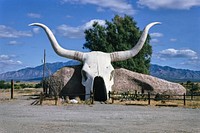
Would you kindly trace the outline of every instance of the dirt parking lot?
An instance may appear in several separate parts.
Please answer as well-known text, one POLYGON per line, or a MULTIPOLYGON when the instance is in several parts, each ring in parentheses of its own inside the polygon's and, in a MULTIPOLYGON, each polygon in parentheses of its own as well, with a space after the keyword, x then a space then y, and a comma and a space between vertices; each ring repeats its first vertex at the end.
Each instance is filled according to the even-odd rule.
POLYGON ((64 106, 30 105, 34 100, 28 100, 24 98, 0 102, 0 133, 130 133, 195 133, 200 133, 200 109, 191 109, 179 107, 174 108, 170 107, 137 106, 114 105, 112 104, 101 104, 96 102, 94 105, 70 105, 64 106))

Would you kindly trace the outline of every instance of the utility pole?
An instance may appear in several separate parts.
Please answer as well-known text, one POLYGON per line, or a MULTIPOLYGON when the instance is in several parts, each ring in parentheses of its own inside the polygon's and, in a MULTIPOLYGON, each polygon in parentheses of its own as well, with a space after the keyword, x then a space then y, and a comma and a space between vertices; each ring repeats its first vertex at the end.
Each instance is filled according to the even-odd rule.
POLYGON ((46 69, 45 71, 46 65, 46 50, 44 48, 44 53, 43 66, 43 83, 42 81, 43 85, 43 91, 45 95, 47 92, 44 81, 45 81, 45 73, 46 69))

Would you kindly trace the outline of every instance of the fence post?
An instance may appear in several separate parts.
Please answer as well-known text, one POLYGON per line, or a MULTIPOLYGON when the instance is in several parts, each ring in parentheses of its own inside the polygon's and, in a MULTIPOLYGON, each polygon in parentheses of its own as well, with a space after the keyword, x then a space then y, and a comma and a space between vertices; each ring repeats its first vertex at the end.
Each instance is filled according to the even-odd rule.
POLYGON ((14 80, 11 80, 11 99, 13 99, 14 89, 14 80))
POLYGON ((191 91, 191 100, 193 100, 193 91, 191 91))
POLYGON ((94 97, 93 92, 90 92, 90 94, 91 104, 94 104, 94 97))
POLYGON ((183 97, 184 95, 183 101, 184 99, 184 107, 186 104, 186 96, 184 92, 183 97))
POLYGON ((55 105, 58 105, 58 102, 59 98, 56 94, 55 99, 55 105))
POLYGON ((110 100, 111 97, 111 93, 110 90, 108 94, 110 100))
POLYGON ((148 92, 148 105, 150 105, 150 92, 148 92))
POLYGON ((40 94, 40 105, 42 105, 44 98, 44 93, 42 91, 40 94))

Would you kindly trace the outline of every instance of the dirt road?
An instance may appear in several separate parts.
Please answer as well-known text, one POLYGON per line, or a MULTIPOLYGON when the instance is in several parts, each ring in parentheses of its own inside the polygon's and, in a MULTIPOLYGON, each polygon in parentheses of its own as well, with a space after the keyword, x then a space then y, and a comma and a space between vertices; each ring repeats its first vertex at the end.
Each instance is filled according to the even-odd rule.
POLYGON ((35 105, 37 106, 30 105, 33 100, 18 100, 3 102, 0 103, 0 133, 130 133, 186 133, 200 133, 200 110, 198 109, 175 108, 167 107, 160 107, 144 106, 146 107, 138 106, 131 106, 119 105, 103 104, 97 103, 91 106, 87 105, 79 105, 57 106, 35 105))

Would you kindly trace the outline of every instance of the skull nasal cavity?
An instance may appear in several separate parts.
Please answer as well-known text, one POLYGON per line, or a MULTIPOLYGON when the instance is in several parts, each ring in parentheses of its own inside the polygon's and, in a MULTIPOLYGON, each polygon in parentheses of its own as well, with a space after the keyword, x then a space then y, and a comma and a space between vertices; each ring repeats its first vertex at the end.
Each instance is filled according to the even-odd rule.
POLYGON ((107 93, 105 85, 103 78, 98 76, 99 77, 95 77, 94 82, 93 88, 94 96, 94 100, 97 101, 106 101, 107 99, 107 93))

